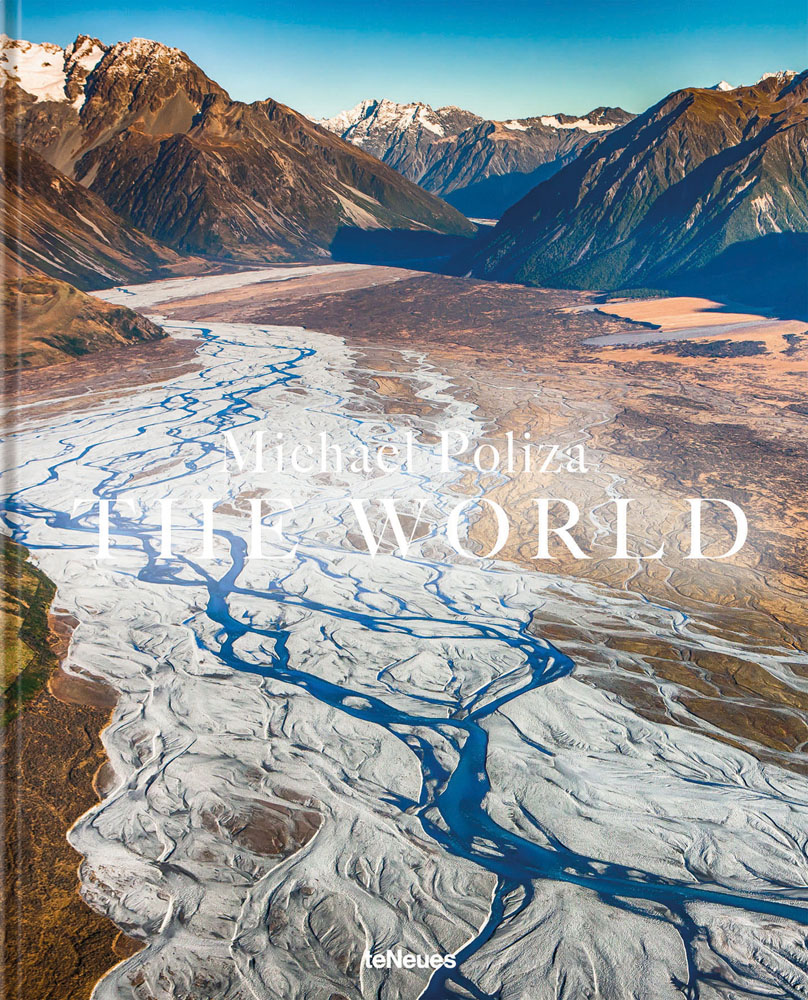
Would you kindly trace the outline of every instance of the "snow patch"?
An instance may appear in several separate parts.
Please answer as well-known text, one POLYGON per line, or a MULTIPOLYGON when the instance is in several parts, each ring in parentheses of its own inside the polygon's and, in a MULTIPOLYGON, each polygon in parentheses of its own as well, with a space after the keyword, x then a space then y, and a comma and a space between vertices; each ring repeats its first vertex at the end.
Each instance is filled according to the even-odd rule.
POLYGON ((68 80, 79 85, 79 93, 71 103, 79 111, 85 102, 84 81, 105 55, 106 49, 96 40, 81 36, 65 50, 52 43, 33 43, 23 40, 13 39, 2 33, 0 37, 0 85, 12 79, 27 93, 35 97, 37 101, 67 102, 69 98, 67 90, 68 80))
POLYGON ((85 101, 85 80, 101 61, 108 50, 96 40, 86 37, 78 37, 74 43, 65 50, 65 66, 68 73, 80 83, 81 90, 73 102, 73 107, 80 110, 85 101))
POLYGON ((50 43, 37 44, 22 40, 11 39, 4 34, 0 38, 0 80, 3 84, 10 78, 19 84, 24 91, 36 97, 37 101, 67 101, 65 90, 66 82, 64 51, 57 45, 50 43))
POLYGON ((776 219, 777 211, 771 193, 766 193, 751 199, 751 204, 755 212, 755 224, 756 228, 761 235, 766 235, 773 232, 778 233, 783 232, 776 219))
POLYGON ((768 72, 764 73, 761 77, 752 84, 733 85, 724 80, 720 81, 711 87, 706 88, 714 91, 727 92, 735 90, 745 86, 757 86, 770 79, 773 79, 784 82, 788 82, 797 75, 796 71, 790 70, 779 70, 781 71, 768 72))
POLYGON ((75 215, 86 225, 90 228, 103 240, 108 243, 109 241, 104 234, 95 223, 84 215, 77 209, 73 209, 75 215))
POLYGON ((445 137, 445 131, 432 107, 421 102, 402 104, 386 99, 365 99, 349 110, 341 112, 333 117, 320 119, 312 118, 315 123, 357 144, 361 144, 373 134, 379 132, 404 132, 413 127, 423 129, 441 137, 445 137))
POLYGON ((592 123, 587 118, 580 119, 576 119, 566 122, 562 122, 555 116, 543 116, 539 119, 542 125, 556 129, 577 129, 589 133, 594 133, 610 131, 616 127, 614 123, 592 123))
POLYGON ((791 79, 798 74, 793 70, 779 70, 781 71, 768 72, 764 73, 755 83, 754 85, 758 85, 769 79, 776 79, 786 81, 791 79))
POLYGON ((417 113, 413 120, 417 120, 418 124, 442 138, 445 134, 445 130, 438 122, 430 118, 431 108, 422 105, 418 109, 417 113))

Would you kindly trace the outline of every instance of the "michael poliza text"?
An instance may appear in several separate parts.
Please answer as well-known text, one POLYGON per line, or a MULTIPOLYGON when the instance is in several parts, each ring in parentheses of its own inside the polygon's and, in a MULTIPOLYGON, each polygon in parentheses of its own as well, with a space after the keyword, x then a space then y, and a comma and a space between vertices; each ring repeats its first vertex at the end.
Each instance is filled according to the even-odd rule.
POLYGON ((437 449, 427 449, 412 430, 405 430, 401 440, 389 440, 370 445, 357 441, 347 444, 333 441, 325 430, 318 433, 313 443, 288 440, 282 432, 271 433, 261 429, 253 431, 249 446, 243 450, 232 431, 222 432, 223 472, 227 474, 249 471, 251 476, 291 473, 298 475, 329 475, 336 477, 392 472, 400 468, 410 473, 428 472, 431 459, 434 470, 449 473, 461 459, 463 464, 481 473, 515 474, 536 472, 547 473, 561 470, 585 475, 588 471, 583 444, 575 444, 564 448, 559 443, 534 441, 529 430, 517 436, 510 430, 498 442, 487 440, 472 446, 467 432, 453 428, 439 430, 437 449))

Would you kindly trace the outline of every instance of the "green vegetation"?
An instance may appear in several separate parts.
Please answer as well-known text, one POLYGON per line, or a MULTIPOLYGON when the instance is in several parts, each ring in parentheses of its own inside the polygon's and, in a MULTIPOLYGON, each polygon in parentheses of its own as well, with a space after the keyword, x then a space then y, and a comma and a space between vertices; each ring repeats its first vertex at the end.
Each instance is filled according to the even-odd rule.
POLYGON ((808 76, 801 74, 784 86, 784 77, 771 77, 751 87, 725 92, 695 89, 676 92, 623 127, 586 146, 580 155, 538 186, 505 215, 490 237, 479 244, 470 271, 480 276, 541 286, 601 290, 616 296, 630 289, 668 289, 670 294, 703 296, 756 312, 767 308, 788 319, 808 317, 805 267, 808 244, 808 174, 806 170, 805 137, 808 126, 808 76))
POLYGON ((0 555, 2 559, 2 573, 0 577, 0 590, 2 594, 1 619, 3 650, 3 695, 0 725, 5 726, 20 713, 24 705, 42 689, 57 663, 57 658, 50 647, 48 613, 56 589, 53 583, 28 561, 29 552, 24 547, 6 538, 0 539, 0 555))

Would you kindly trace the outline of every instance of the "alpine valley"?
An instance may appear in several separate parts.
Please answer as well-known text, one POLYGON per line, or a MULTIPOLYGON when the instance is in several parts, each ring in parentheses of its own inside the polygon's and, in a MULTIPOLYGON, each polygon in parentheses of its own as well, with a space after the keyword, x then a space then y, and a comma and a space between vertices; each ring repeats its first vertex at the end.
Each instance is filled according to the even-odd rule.
POLYGON ((66 48, 17 40, 0 35, 0 80, 3 100, 0 232, 3 238, 4 314, 10 326, 15 313, 26 318, 26 331, 8 347, 8 364, 34 365, 137 339, 143 332, 141 320, 124 308, 110 312, 63 283, 87 290, 119 282, 209 270, 209 259, 222 263, 323 257, 339 229, 386 229, 469 237, 476 228, 460 213, 378 161, 271 99, 248 105, 234 101, 180 51, 143 38, 108 46, 82 35, 66 48))
POLYGON ((230 260, 282 260, 297 256, 324 256, 339 227, 431 230, 447 234, 470 235, 475 229, 458 211, 402 177, 399 173, 272 99, 246 104, 233 100, 182 52, 143 38, 109 46, 80 35, 68 49, 4 39, 1 66, 5 81, 6 131, 62 172, 92 191, 132 226, 184 253, 202 253, 230 260))
POLYGON ((536 105, 534 117, 490 120, 460 108, 370 100, 333 118, 314 120, 272 99, 236 101, 181 50, 139 38, 111 44, 81 34, 67 47, 2 38, 4 362, 2 475, 4 716, 0 745, 4 798, 4 995, 10 1000, 800 1000, 808 999, 808 332, 803 303, 808 252, 808 73, 770 73, 752 86, 685 87, 638 114, 607 106, 608 93, 536 105))

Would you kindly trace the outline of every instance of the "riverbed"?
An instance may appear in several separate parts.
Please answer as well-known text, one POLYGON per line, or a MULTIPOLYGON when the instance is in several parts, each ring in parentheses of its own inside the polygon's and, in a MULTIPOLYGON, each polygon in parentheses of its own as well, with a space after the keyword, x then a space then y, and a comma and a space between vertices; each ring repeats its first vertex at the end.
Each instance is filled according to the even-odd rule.
MULTIPOLYGON (((610 622, 629 621, 645 635, 684 634, 699 627, 678 609, 582 580, 457 554, 439 532, 440 513, 457 504, 456 484, 470 471, 458 458, 444 469, 432 442, 447 425, 474 440, 484 432, 474 404, 453 392, 452 375, 409 346, 394 377, 413 383, 413 412, 386 414, 366 359, 338 337, 293 327, 163 321, 171 335, 198 343, 197 370, 44 418, 30 405, 14 436, 15 467, 5 468, 6 524, 58 586, 57 604, 78 620, 65 670, 98 676, 121 692, 104 739, 116 780, 69 834, 82 856, 84 898, 148 945, 100 982, 95 997, 375 997, 392 998, 609 996, 799 996, 806 992, 808 780, 701 734, 648 721, 607 693, 579 682, 574 661, 529 627, 537 609, 596 635, 610 622), (250 470, 224 472, 221 435, 227 430, 246 455, 257 426, 276 426, 293 439, 379 447, 415 433, 418 463, 337 475, 302 476, 286 470, 259 484, 250 470), (362 546, 349 501, 357 495, 367 502, 373 529, 382 534, 381 497, 392 497, 413 516, 424 497, 437 514, 419 530, 405 560, 388 535, 374 558, 362 546), (456 954, 457 969, 372 968, 361 957, 399 947, 416 955, 456 954), (267 503, 266 560, 248 559, 250 500, 267 503), (171 498, 177 511, 172 558, 161 558, 157 502, 171 498), (95 500, 111 499, 110 559, 98 562, 95 500), (201 501, 213 504, 212 554, 199 549, 201 501)), ((102 297, 142 308, 223 288, 219 276, 116 289, 102 297)), ((282 280, 295 269, 271 268, 253 280, 282 280)), ((704 633, 703 643, 731 649, 733 640, 704 633)), ((791 652, 772 648, 762 653, 787 666, 791 652)))

